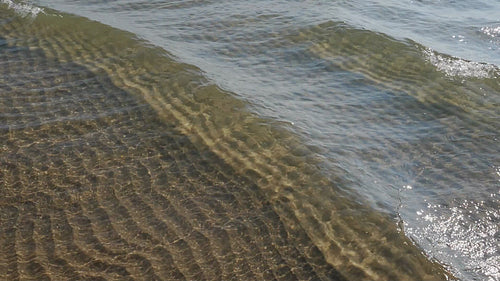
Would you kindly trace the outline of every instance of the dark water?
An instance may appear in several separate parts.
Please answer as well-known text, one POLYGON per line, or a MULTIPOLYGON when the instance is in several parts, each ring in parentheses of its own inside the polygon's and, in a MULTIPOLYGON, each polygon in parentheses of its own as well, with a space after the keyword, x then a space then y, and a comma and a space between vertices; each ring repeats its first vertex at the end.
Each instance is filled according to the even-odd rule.
POLYGON ((173 1, 37 1, 40 5, 94 19, 115 28, 51 10, 39 14, 36 6, 3 0, 1 6, 1 119, 2 249, 1 275, 5 279, 22 278, 191 279, 327 279, 432 280, 444 277, 441 267, 428 260, 436 261, 463 280, 499 280, 499 233, 500 157, 498 153, 500 33, 499 3, 493 0, 473 3, 372 1, 368 2, 311 2, 173 1))

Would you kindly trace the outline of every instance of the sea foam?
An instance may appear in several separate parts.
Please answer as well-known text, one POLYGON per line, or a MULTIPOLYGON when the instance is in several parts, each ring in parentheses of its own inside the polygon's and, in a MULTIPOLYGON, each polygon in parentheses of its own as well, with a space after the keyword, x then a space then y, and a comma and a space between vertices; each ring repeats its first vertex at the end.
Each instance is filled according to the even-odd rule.
POLYGON ((24 17, 29 16, 35 18, 39 13, 43 13, 44 11, 42 8, 34 6, 28 3, 19 2, 15 2, 11 0, 0 0, 0 4, 4 4, 8 5, 9 8, 13 10, 18 14, 24 17))
POLYGON ((498 27, 483 27, 481 28, 481 32, 488 36, 493 38, 498 37, 500 37, 500 26, 496 26, 498 27))
POLYGON ((447 57, 439 54, 431 49, 426 49, 424 52, 426 59, 432 64, 440 71, 451 77, 474 78, 496 78, 498 75, 498 69, 494 66, 496 65, 465 60, 460 58, 452 57, 447 57))

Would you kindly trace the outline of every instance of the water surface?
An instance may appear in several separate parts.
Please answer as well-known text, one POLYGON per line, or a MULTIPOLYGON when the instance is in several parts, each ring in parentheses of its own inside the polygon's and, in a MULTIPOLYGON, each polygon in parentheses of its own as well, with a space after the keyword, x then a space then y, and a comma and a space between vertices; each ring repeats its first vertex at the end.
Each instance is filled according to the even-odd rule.
MULTIPOLYGON (((79 42, 84 50, 78 50, 78 35, 83 23, 68 21, 67 39, 53 39, 45 43, 58 60, 85 61, 85 65, 108 65, 105 71, 114 85, 129 92, 139 91, 138 96, 164 120, 176 120, 178 133, 198 145, 196 151, 210 151, 236 171, 223 174, 243 174, 265 191, 264 196, 287 229, 293 220, 283 221, 284 214, 292 211, 305 232, 298 236, 313 244, 334 240, 350 232, 337 230, 344 224, 331 222, 339 219, 354 228, 359 224, 369 232, 378 233, 369 226, 379 220, 400 230, 432 259, 436 259, 458 277, 467 280, 499 280, 499 169, 498 140, 500 33, 499 2, 455 3, 451 1, 373 1, 360 3, 351 1, 254 2, 232 1, 109 1, 103 2, 73 1, 36 1, 39 5, 87 17, 129 32, 171 53, 174 59, 197 67, 178 67, 187 73, 202 71, 205 78, 177 75, 175 70, 166 71, 156 63, 150 68, 142 66, 158 59, 149 59, 151 50, 142 50, 132 65, 139 64, 144 71, 130 69, 118 50, 135 54, 135 49, 113 37, 106 39, 105 32, 114 33, 119 31, 84 33, 83 37, 96 36, 94 50, 79 42), (363 216, 355 215, 353 220, 339 209, 362 214, 375 208, 386 219, 370 218, 363 222, 351 223, 363 216), (288 197, 281 210, 272 198, 288 197), (309 218, 324 216, 317 225, 305 223, 309 218), (174 80, 170 85, 157 85, 164 76, 174 80), (165 101, 163 95, 175 88, 174 97, 165 101), (192 93, 199 87, 207 87, 199 96, 192 93), (59 42, 60 48, 53 48, 54 42, 59 42), (183 93, 195 100, 185 99, 183 93)), ((21 115, 7 115, 16 122, 8 127, 31 128, 35 124, 58 120, 84 119, 118 112, 137 105, 125 103, 75 115, 45 116, 38 111, 23 109, 21 115)), ((343 267, 331 260, 338 252, 324 246, 319 248, 327 262, 337 269, 343 267)), ((142 112, 140 122, 127 121, 135 125, 150 122, 142 112)), ((58 13, 47 10, 43 17, 59 17, 58 13)), ((151 125, 149 135, 156 131, 170 130, 151 125)), ((356 276, 355 271, 340 271, 345 277, 356 276)), ((133 138, 127 137, 123 148, 131 147, 133 138)), ((359 254, 346 255, 355 261, 363 251, 358 248, 359 254)), ((127 162, 114 161, 119 171, 127 162)), ((136 182, 134 188, 143 187, 144 183, 136 182)), ((118 187, 126 177, 118 177, 118 187)), ((12 77, 6 81, 17 81, 22 78, 12 77)), ((31 25, 27 18, 21 25, 31 25)), ((202 161, 190 158, 187 163, 202 161)), ((258 215, 264 220, 271 219, 265 215, 258 215)), ((360 263, 362 269, 371 262, 360 263)), ((135 133, 137 139, 148 139, 135 133)), ((110 182, 97 186, 113 186, 110 182)), ((150 171, 143 174, 154 177, 150 171)))

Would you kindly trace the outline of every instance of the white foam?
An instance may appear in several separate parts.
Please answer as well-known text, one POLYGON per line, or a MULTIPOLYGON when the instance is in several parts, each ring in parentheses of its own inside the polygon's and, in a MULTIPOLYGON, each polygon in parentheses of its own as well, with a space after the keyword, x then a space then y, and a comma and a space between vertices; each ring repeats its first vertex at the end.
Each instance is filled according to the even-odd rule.
POLYGON ((493 38, 498 37, 500 37, 500 26, 496 26, 498 27, 483 27, 481 28, 481 32, 488 36, 493 38))
POLYGON ((437 53, 431 49, 426 49, 424 53, 428 61, 431 63, 440 71, 451 77, 458 77, 491 78, 496 78, 498 72, 495 66, 490 64, 475 62, 453 57, 445 57, 437 53))
POLYGON ((0 3, 8 5, 9 9, 13 10, 18 14, 24 17, 28 16, 35 17, 40 13, 43 13, 44 11, 42 8, 34 6, 28 3, 16 2, 15 2, 11 0, 0 0, 0 3))

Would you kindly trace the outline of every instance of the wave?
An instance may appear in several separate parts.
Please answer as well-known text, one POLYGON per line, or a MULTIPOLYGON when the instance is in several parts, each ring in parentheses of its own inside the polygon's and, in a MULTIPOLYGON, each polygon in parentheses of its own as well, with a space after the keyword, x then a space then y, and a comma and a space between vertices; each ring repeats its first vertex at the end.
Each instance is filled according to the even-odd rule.
MULTIPOLYGON (((3 185, 1 190, 2 228, 6 243, 0 249, 7 262, 1 264, 0 274, 9 279, 21 277, 68 279, 77 277, 118 279, 123 278, 224 279, 313 278, 343 280, 410 280, 447 279, 453 277, 441 265, 428 259, 390 219, 342 192, 319 170, 320 161, 313 150, 283 126, 257 116, 247 110, 247 104, 207 81, 196 67, 176 62, 164 51, 138 39, 132 34, 78 17, 47 10, 31 22, 0 6, 1 27, 2 45, 0 56, 4 80, 0 97, 3 127, 0 161, 7 169, 1 174, 3 185)), ((322 56, 328 48, 317 45, 310 50, 322 56)), ((373 69, 366 67, 368 74, 383 80, 373 69)))
POLYGON ((486 95, 485 93, 498 93, 500 89, 498 81, 499 70, 495 65, 467 61, 437 53, 410 40, 399 41, 380 33, 349 27, 343 23, 327 22, 302 31, 291 40, 302 42, 312 42, 308 48, 311 55, 327 61, 334 67, 351 72, 359 73, 374 83, 393 91, 403 93, 414 97, 424 104, 434 104, 441 107, 450 107, 457 108, 456 112, 466 112, 467 118, 476 119, 477 123, 486 116, 491 117, 497 115, 498 95, 486 95))

